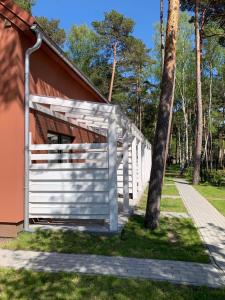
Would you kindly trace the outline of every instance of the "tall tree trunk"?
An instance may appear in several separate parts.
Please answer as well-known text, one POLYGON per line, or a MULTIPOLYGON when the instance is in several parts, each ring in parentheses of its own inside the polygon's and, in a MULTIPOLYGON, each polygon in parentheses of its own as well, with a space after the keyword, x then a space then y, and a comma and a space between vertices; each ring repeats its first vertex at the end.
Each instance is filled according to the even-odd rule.
POLYGON ((196 108, 197 112, 196 129, 196 141, 195 146, 194 161, 193 180, 193 184, 198 184, 200 180, 200 168, 201 162, 202 140, 202 134, 203 130, 202 125, 202 101, 201 80, 201 52, 200 39, 199 18, 199 0, 195 0, 195 32, 196 54, 196 108))
POLYGON ((163 74, 164 61, 165 53, 165 49, 164 32, 164 0, 160 0, 160 27, 161 43, 161 70, 163 74))
POLYGON ((210 65, 210 76, 209 93, 209 101, 208 116, 209 120, 208 121, 209 140, 210 141, 209 145, 210 161, 210 171, 212 171, 213 167, 213 153, 212 136, 212 120, 211 116, 212 104, 212 93, 213 75, 213 67, 211 62, 210 65))
POLYGON ((109 92, 108 101, 111 102, 112 98, 112 94, 114 82, 116 68, 117 58, 117 42, 116 42, 113 47, 113 58, 112 73, 111 79, 109 92))
POLYGON ((171 141, 172 124, 172 113, 174 98, 175 92, 176 76, 176 64, 175 66, 174 75, 174 79, 172 95, 172 104, 170 108, 170 111, 169 124, 167 137, 166 150, 165 160, 164 167, 164 175, 162 176, 165 176, 166 169, 166 165, 169 151, 169 149, 171 141))
POLYGON ((185 132, 185 159, 184 159, 187 164, 189 160, 189 143, 188 139, 189 141, 188 130, 188 115, 186 109, 186 101, 184 95, 184 89, 181 89, 180 85, 178 84, 179 89, 182 101, 182 109, 184 118, 185 132))
POLYGON ((176 129, 176 139, 175 150, 176 164, 178 164, 178 133, 176 129))
MULTIPOLYGON (((189 159, 190 163, 192 160, 193 144, 192 138, 193 134, 192 130, 192 126, 190 126, 189 129, 189 159)), ((190 108, 189 112, 188 117, 189 115, 189 124, 192 124, 192 113, 190 108)))
POLYGON ((180 128, 179 126, 178 133, 178 151, 179 157, 178 155, 179 159, 179 163, 181 166, 182 161, 182 157, 181 144, 181 139, 180 128))
POLYGON ((174 78, 175 74, 176 58, 176 49, 178 26, 180 0, 169 0, 168 18, 167 25, 166 38, 165 57, 160 100, 158 110, 158 115, 153 147, 152 167, 150 179, 148 196, 145 219, 145 226, 153 230, 158 227, 159 223, 160 209, 160 202, 164 172, 166 152, 169 130, 171 114, 171 108, 173 105, 173 92, 175 80, 174 78))

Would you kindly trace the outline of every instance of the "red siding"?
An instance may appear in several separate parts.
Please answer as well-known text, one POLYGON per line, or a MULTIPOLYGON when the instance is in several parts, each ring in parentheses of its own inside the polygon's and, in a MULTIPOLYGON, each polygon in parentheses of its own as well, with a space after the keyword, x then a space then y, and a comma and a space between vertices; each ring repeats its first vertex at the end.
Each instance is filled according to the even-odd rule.
MULTIPOLYGON (((35 40, 31 40, 21 31, 13 26, 9 28, 4 28, 4 20, 0 18, 0 72, 1 76, 0 85, 0 135, 1 139, 0 164, 1 168, 0 175, 0 222, 18 223, 23 219, 24 193, 24 105, 23 101, 24 97, 24 55, 27 48, 34 44, 35 40)), ((58 57, 46 46, 42 46, 40 50, 32 56, 31 63, 31 93, 42 95, 93 101, 104 101, 95 92, 58 57)), ((31 114, 31 129, 34 143, 45 143, 48 130, 75 136, 75 142, 91 142, 103 139, 99 136, 79 128, 72 129, 66 123, 49 118, 39 113, 31 114)))

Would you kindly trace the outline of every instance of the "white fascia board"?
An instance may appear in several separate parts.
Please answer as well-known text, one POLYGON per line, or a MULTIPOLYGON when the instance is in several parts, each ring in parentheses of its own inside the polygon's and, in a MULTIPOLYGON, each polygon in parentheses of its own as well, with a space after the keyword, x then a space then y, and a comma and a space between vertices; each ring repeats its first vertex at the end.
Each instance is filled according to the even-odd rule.
POLYGON ((86 101, 69 99, 64 99, 56 97, 47 97, 35 95, 30 95, 30 100, 35 103, 51 105, 53 105, 70 108, 75 109, 81 109, 94 111, 101 113, 112 113, 114 105, 98 103, 90 101, 86 101))

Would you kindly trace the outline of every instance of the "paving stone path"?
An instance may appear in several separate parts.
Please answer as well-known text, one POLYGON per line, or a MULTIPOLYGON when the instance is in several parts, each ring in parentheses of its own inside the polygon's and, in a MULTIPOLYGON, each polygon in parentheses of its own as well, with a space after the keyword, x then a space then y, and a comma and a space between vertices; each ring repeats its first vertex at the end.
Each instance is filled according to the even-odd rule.
POLYGON ((124 277, 146 279, 165 281, 169 281, 173 283, 201 286, 220 287, 225 285, 225 274, 219 269, 212 265, 208 264, 174 261, 161 260, 141 259, 122 257, 113 257, 89 255, 81 255, 57 253, 49 253, 29 251, 15 251, 0 249, 0 267, 19 269, 23 268, 28 270, 54 272, 62 271, 67 272, 85 274, 111 275, 119 277, 124 277))
POLYGON ((203 241, 207 247, 214 263, 225 272, 225 217, 216 210, 205 198, 190 185, 185 181, 181 179, 175 179, 175 183, 178 190, 183 200, 185 206, 189 214, 192 218, 197 226, 203 241))

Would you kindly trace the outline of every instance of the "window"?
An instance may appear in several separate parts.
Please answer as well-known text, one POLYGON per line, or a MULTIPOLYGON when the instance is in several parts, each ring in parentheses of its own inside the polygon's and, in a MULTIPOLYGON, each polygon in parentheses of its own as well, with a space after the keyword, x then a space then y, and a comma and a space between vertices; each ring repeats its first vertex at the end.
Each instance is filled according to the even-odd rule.
MULTIPOLYGON (((69 144, 73 143, 74 138, 70 136, 65 135, 56 133, 50 133, 50 132, 47 134, 48 144, 69 144)), ((52 150, 48 152, 51 153, 56 153, 60 154, 64 152, 67 153, 67 151, 59 150, 52 150)), ((69 159, 68 161, 64 160, 54 160, 51 162, 58 163, 69 162, 69 159)))
POLYGON ((73 143, 74 138, 70 136, 65 135, 56 133, 51 133, 49 132, 47 136, 48 142, 48 144, 68 144, 73 143))

